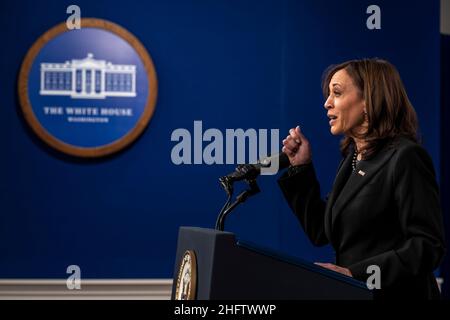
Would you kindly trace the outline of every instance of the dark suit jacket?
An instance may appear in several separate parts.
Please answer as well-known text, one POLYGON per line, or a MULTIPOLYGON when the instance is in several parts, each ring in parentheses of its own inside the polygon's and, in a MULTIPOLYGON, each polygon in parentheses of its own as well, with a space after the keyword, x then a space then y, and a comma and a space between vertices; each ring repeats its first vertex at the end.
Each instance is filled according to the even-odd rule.
POLYGON ((439 298, 439 292, 432 271, 438 267, 445 252, 444 236, 438 189, 432 162, 426 151, 419 145, 405 138, 396 138, 380 150, 369 160, 359 162, 355 172, 351 169, 352 152, 342 160, 331 192, 324 202, 320 196, 320 188, 312 164, 304 165, 285 173, 279 180, 279 184, 291 208, 298 218, 309 238, 315 245, 319 246, 331 243, 336 252, 336 265, 349 268, 354 278, 365 282, 368 277, 367 266, 378 265, 381 271, 381 290, 375 290, 375 298, 383 299, 396 298, 439 298))

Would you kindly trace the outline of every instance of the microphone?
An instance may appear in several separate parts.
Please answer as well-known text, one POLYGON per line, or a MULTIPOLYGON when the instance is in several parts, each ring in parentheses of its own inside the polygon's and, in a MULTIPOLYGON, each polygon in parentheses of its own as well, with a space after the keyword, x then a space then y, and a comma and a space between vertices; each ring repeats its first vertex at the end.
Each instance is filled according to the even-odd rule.
POLYGON ((277 154, 264 158, 260 160, 255 164, 244 164, 238 165, 235 171, 227 175, 220 178, 219 180, 222 184, 225 183, 232 183, 236 181, 245 180, 253 180, 261 174, 276 174, 280 170, 287 168, 290 164, 288 156, 282 152, 277 154))

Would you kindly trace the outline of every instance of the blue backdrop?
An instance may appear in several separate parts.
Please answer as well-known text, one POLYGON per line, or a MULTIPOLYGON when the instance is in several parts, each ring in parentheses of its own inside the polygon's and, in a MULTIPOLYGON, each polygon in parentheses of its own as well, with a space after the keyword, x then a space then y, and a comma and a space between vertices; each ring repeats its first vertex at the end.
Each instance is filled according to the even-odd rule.
MULTIPOLYGON (((67 265, 79 264, 84 278, 135 278, 172 277, 178 227, 182 225, 212 227, 226 197, 217 179, 235 168, 229 165, 174 165, 171 160, 171 133, 178 128, 186 128, 192 132, 194 120, 202 120, 204 129, 279 128, 283 139, 290 127, 300 124, 312 143, 315 163, 324 194, 330 189, 339 160, 338 139, 330 135, 320 85, 322 72, 328 65, 350 59, 376 56, 387 59, 397 66, 418 114, 425 146, 432 156, 438 173, 440 156, 439 101, 440 49, 438 1, 376 1, 381 8, 382 29, 373 31, 366 29, 366 9, 373 1, 251 0, 235 1, 225 0, 77 1, 83 17, 103 18, 118 23, 139 38, 153 58, 160 83, 156 111, 148 127, 139 140, 126 150, 109 158, 91 161, 77 160, 53 151, 38 139, 25 123, 18 104, 16 85, 20 65, 28 49, 41 34, 67 18, 66 9, 71 1, 9 1, 0 3, 0 32, 2 43, 0 66, 0 151, 0 278, 65 278, 67 265)), ((309 242, 284 200, 273 176, 260 177, 261 193, 247 202, 229 217, 226 228, 243 239, 313 261, 333 261, 333 253, 330 247, 314 248, 309 242)))

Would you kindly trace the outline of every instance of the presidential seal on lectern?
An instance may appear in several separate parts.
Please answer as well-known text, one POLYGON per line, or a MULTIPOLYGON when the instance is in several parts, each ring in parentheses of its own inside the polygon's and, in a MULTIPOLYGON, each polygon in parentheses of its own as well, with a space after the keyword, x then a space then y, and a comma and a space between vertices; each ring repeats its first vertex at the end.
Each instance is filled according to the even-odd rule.
POLYGON ((195 300, 196 296, 197 266, 195 252, 191 250, 187 250, 184 254, 182 260, 181 260, 177 278, 176 291, 175 296, 175 300, 195 300))

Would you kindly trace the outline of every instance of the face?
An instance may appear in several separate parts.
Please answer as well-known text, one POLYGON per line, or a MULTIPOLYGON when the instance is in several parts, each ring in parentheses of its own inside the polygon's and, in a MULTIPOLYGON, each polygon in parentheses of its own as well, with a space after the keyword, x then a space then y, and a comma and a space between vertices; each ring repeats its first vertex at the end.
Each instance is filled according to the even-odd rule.
POLYGON ((338 135, 343 134, 351 136, 355 133, 360 133, 364 128, 365 119, 364 114, 365 102, 359 90, 354 84, 352 80, 346 71, 343 69, 336 72, 333 76, 329 84, 329 95, 324 105, 327 110, 327 115, 330 120, 330 130, 333 135, 338 135))

